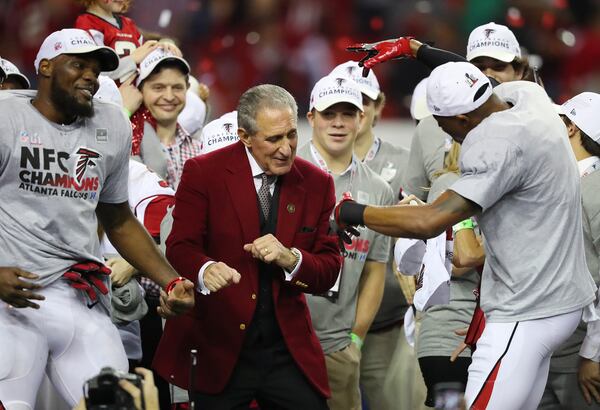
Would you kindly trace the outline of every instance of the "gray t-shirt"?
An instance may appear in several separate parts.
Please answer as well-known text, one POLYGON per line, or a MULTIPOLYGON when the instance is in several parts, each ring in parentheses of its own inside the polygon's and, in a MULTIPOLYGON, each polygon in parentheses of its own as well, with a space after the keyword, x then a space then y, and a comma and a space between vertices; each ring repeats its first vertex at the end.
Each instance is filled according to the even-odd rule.
POLYGON ((481 284, 481 307, 489 322, 510 322, 542 318, 571 312, 590 304, 595 299, 595 286, 585 261, 583 240, 579 175, 574 155, 568 141, 564 125, 557 115, 545 91, 533 82, 516 81, 500 84, 494 91, 501 99, 513 105, 510 109, 494 113, 484 120, 468 134, 462 145, 460 161, 461 177, 450 189, 479 205, 483 212, 477 217, 485 242, 486 259, 481 284))
POLYGON ((433 173, 443 168, 445 155, 451 147, 452 141, 451 137, 440 128, 433 116, 428 116, 419 122, 417 126, 411 142, 408 164, 405 171, 402 186, 403 189, 406 194, 413 194, 425 202, 428 195, 428 189, 434 179, 433 173))
MULTIPOLYGON (((377 139, 379 147, 372 158, 367 154, 364 162, 374 171, 378 174, 391 186, 394 197, 394 200, 398 200, 403 177, 408 161, 408 151, 403 148, 394 146, 388 142, 377 139)), ((408 305, 402 292, 400 286, 393 269, 393 247, 391 247, 391 253, 386 268, 385 285, 384 292, 380 307, 370 329, 372 331, 384 328, 403 319, 404 314, 408 305)))
MULTIPOLYGON (((600 251, 600 170, 599 170, 581 178, 581 188, 583 211, 583 226, 585 253, 587 265, 596 284, 600 284, 600 267, 599 263, 600 251)), ((550 371, 562 373, 576 373, 580 359, 578 353, 585 337, 587 327, 583 320, 571 337, 553 354, 550 366, 550 371)))
MULTIPOLYGON (((339 291, 336 298, 330 298, 314 295, 307 295, 307 300, 314 328, 318 336, 325 354, 329 354, 344 348, 351 342, 350 333, 355 322, 359 282, 366 260, 387 263, 389 256, 390 238, 361 226, 360 236, 354 239, 352 244, 346 247, 347 255, 344 259, 340 278, 339 291)), ((343 192, 350 191, 359 202, 377 205, 390 205, 394 203, 391 189, 386 182, 369 168, 359 161, 353 160, 352 166, 345 172, 340 175, 334 176, 334 182, 337 200, 341 199, 343 192)), ((318 166, 319 164, 310 152, 310 143, 298 150, 298 155, 318 166)))
MULTIPOLYGON (((464 340, 464 336, 457 336, 454 331, 469 326, 476 305, 474 291, 477 287, 479 276, 475 270, 471 270, 461 276, 451 276, 450 299, 449 303, 444 305, 434 305, 422 313, 417 349, 417 357, 440 356, 450 356, 457 346, 464 340)), ((427 202, 431 203, 458 179, 459 175, 455 173, 445 173, 436 178, 432 183, 427 202)), ((470 349, 465 349, 460 356, 465 357, 470 357, 470 349)))
POLYGON ((0 258, 3 266, 16 266, 41 276, 37 283, 45 286, 59 278, 69 266, 87 259, 101 262, 95 210, 98 202, 121 203, 128 201, 128 164, 131 141, 131 125, 117 105, 94 99, 94 117, 80 118, 72 124, 63 126, 49 121, 31 103, 37 91, 0 92, 0 197, 4 198, 0 203, 0 258))

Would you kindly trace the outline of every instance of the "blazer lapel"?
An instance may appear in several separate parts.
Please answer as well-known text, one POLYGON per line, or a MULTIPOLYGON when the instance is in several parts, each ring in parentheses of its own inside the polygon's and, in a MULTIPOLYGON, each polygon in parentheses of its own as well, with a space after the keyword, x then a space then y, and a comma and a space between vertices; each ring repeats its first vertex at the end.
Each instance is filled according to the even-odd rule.
POLYGON ((301 218, 303 211, 306 192, 302 184, 303 176, 294 163, 290 172, 282 177, 278 210, 278 219, 276 231, 276 236, 281 243, 288 248, 292 246, 295 233, 300 229, 301 218))
MULTIPOLYGON (((245 243, 250 243, 260 236, 260 231, 256 190, 252 178, 250 166, 243 143, 238 142, 236 148, 231 157, 227 168, 226 183, 231 199, 234 208, 238 216, 242 230, 245 243)), ((233 223, 233 221, 226 221, 223 223, 233 223)))

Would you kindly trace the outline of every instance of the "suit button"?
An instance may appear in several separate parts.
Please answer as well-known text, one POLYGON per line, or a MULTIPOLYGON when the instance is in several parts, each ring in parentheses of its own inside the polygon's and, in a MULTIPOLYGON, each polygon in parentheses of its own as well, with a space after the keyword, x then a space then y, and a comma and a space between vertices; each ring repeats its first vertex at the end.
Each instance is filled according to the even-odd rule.
POLYGON ((246 326, 246 325, 242 323, 242 325, 241 323, 239 327, 240 329, 241 330, 245 330, 246 326))
POLYGON ((255 296, 257 295, 253 293, 251 296, 252 299, 255 300, 257 296, 255 296))

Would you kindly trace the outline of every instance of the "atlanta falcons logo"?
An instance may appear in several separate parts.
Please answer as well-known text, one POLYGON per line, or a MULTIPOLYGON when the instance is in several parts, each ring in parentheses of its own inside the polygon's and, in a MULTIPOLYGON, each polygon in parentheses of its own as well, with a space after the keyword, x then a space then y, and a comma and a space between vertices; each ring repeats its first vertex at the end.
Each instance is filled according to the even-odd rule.
POLYGON ((485 29, 484 31, 484 35, 486 39, 489 39, 490 35, 496 31, 495 29, 485 29))
POLYGON ((223 126, 224 130, 229 133, 229 131, 230 133, 233 127, 233 124, 231 123, 224 123, 223 126))
POLYGON ((101 156, 98 152, 82 147, 77 150, 76 154, 79 156, 76 164, 75 171, 75 179, 78 184, 82 183, 84 175, 88 166, 91 167, 97 166, 93 159, 100 158, 101 156))
POLYGON ((342 78, 336 78, 335 80, 339 88, 340 87, 341 87, 344 82, 346 82, 346 80, 342 78))
POLYGON ((352 76, 353 73, 356 68, 355 66, 349 66, 347 67, 346 68, 346 69, 348 73, 348 75, 352 76))

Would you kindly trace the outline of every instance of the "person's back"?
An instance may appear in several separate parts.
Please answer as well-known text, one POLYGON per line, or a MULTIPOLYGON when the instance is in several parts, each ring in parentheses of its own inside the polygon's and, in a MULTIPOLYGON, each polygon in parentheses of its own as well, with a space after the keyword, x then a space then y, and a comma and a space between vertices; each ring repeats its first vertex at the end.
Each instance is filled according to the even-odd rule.
POLYGON ((563 125, 542 88, 529 82, 511 82, 499 86, 494 90, 501 99, 514 106, 510 109, 495 113, 470 132, 464 142, 461 155, 461 169, 463 177, 450 188, 459 194, 467 189, 473 192, 468 197, 483 208, 478 220, 486 241, 485 247, 487 258, 483 273, 481 305, 489 321, 517 321, 553 316, 583 307, 593 300, 594 285, 586 266, 583 251, 579 180, 573 154, 570 150, 563 125), (478 172, 502 174, 490 186, 480 182, 478 172), (483 162, 479 154, 485 151, 490 163, 483 162))

